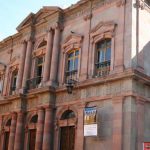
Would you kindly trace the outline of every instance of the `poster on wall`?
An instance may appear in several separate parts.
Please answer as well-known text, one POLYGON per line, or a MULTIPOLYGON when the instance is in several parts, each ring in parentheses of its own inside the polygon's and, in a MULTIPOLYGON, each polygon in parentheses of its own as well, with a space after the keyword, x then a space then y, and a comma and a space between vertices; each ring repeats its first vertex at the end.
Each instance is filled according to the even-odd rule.
POLYGON ((150 142, 144 142, 143 145, 143 150, 150 150, 150 142))
POLYGON ((96 107, 86 107, 84 110, 84 136, 97 136, 97 126, 96 117, 97 111, 96 107))

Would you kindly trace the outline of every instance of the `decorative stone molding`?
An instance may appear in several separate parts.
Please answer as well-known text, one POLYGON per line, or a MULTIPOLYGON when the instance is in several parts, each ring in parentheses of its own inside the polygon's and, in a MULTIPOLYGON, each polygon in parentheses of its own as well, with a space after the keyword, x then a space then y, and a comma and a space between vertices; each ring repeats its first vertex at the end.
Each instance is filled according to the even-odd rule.
POLYGON ((91 39, 91 43, 95 42, 93 43, 95 43, 99 40, 103 38, 112 38, 114 36, 114 32, 116 25, 113 21, 110 21, 106 22, 102 22, 98 23, 98 25, 94 27, 91 31, 91 35, 90 33, 91 39))
POLYGON ((92 18, 92 14, 91 13, 86 15, 82 18, 86 21, 89 20, 92 18))
POLYGON ((146 9, 148 7, 144 0, 137 0, 135 4, 134 5, 135 8, 140 8, 142 10, 146 9))
POLYGON ((83 39, 83 36, 79 34, 77 34, 72 31, 71 32, 71 33, 66 39, 63 45, 62 46, 64 54, 65 53, 69 51, 70 50, 77 48, 81 48, 83 39))
POLYGON ((126 4, 126 0, 119 0, 116 4, 117 7, 120 7, 125 5, 126 4))

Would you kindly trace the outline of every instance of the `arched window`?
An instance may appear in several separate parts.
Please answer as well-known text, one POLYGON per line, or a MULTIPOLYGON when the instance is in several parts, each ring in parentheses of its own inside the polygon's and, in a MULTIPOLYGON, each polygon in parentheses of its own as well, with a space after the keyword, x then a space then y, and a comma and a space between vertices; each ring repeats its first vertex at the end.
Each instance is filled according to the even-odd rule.
POLYGON ((62 120, 73 118, 75 118, 75 113, 71 110, 67 110, 62 114, 61 119, 62 120))
POLYGON ((31 118, 30 123, 37 123, 38 119, 38 115, 35 115, 31 118))
POLYGON ((76 82, 77 78, 78 69, 79 61, 79 50, 77 49, 70 51, 67 53, 67 63, 66 78, 66 82, 69 82, 69 80, 75 80, 76 82))
POLYGON ((47 45, 47 41, 44 40, 44 41, 39 44, 38 48, 45 47, 47 45))
POLYGON ((111 61, 111 39, 105 39, 101 41, 99 41, 96 45, 96 64, 95 62, 96 68, 96 75, 99 76, 104 76, 109 74, 111 61))

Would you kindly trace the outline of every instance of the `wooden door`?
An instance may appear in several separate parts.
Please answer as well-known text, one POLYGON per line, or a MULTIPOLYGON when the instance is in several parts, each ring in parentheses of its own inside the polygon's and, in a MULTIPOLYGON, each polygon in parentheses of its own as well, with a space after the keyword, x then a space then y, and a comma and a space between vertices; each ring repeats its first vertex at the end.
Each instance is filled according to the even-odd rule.
POLYGON ((36 134, 36 129, 31 129, 29 132, 29 150, 35 150, 35 146, 36 134))
POLYGON ((74 150, 74 147, 75 143, 74 145, 75 141, 75 130, 74 126, 66 126, 68 127, 63 127, 61 128, 60 143, 60 150, 74 150))
POLYGON ((4 137, 4 150, 8 150, 9 138, 10 132, 5 132, 4 137))

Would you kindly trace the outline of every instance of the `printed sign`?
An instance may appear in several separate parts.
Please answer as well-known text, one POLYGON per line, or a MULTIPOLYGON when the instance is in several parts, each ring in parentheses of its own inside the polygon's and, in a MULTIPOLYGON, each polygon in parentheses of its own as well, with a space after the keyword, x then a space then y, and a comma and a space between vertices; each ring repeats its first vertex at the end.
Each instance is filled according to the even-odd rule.
POLYGON ((144 142, 143 145, 143 150, 150 150, 150 142, 144 142))
POLYGON ((96 114, 97 112, 96 107, 87 107, 86 109, 85 107, 84 114, 84 136, 97 136, 97 129, 96 114))

